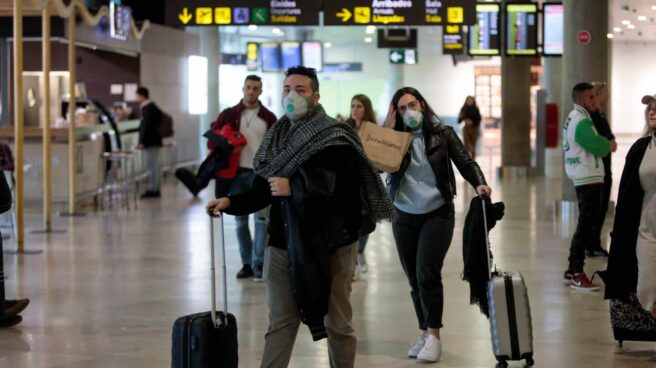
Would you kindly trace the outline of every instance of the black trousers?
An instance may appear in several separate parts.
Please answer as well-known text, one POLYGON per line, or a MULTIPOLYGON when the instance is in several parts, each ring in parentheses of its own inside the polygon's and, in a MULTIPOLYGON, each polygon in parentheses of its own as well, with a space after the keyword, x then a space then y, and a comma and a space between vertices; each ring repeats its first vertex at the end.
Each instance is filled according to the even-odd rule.
POLYGON ((441 272, 444 260, 451 243, 454 227, 454 205, 449 203, 436 210, 427 214, 417 215, 405 213, 397 209, 398 217, 392 227, 401 263, 410 284, 412 298, 420 329, 433 328, 441 328, 444 302, 441 272))
POLYGON ((579 216, 576 230, 571 243, 569 259, 569 270, 578 273, 583 271, 585 260, 585 252, 586 248, 598 241, 599 230, 597 230, 599 222, 599 215, 602 205, 602 198, 603 184, 590 184, 592 185, 577 186, 576 189, 578 201, 579 216))

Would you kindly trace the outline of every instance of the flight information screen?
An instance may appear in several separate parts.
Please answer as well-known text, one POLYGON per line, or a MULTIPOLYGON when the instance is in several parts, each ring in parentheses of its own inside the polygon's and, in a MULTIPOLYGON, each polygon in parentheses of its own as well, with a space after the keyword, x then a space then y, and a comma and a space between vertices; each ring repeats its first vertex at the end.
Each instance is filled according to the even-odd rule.
POLYGON ((291 67, 300 65, 302 64, 301 53, 301 46, 300 42, 284 42, 281 44, 282 64, 282 68, 285 70, 291 67))
POLYGON ((276 72, 281 71, 281 63, 280 48, 278 43, 262 43, 260 46, 262 69, 262 71, 267 72, 276 72))
POLYGON ((544 45, 543 54, 547 56, 559 56, 563 54, 564 26, 564 9, 562 3, 545 3, 543 6, 544 11, 543 38, 544 45))
POLYGON ((524 55, 529 56, 537 55, 537 49, 538 11, 537 4, 527 4, 507 4, 505 13, 506 15, 506 54, 510 56, 524 55))
POLYGON ((486 3, 484 4, 477 4, 476 9, 476 14, 477 22, 474 26, 470 27, 469 34, 469 48, 468 53, 473 56, 482 55, 494 56, 500 54, 500 43, 501 39, 500 32, 500 4, 486 3))

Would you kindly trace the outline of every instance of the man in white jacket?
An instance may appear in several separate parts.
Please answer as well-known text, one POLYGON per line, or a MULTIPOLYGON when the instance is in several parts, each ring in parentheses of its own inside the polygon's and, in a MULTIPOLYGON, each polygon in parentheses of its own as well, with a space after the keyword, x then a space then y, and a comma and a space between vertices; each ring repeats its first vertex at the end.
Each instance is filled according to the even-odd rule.
POLYGON ((604 166, 602 158, 610 152, 610 143, 606 138, 598 134, 593 124, 590 114, 595 108, 595 98, 593 92, 593 86, 589 83, 580 83, 573 87, 572 96, 574 103, 574 107, 564 124, 563 144, 566 173, 573 182, 577 193, 579 213, 578 225, 571 243, 568 268, 564 275, 564 281, 573 289, 585 291, 596 291, 600 288, 593 284, 584 272, 585 254, 586 246, 594 241, 597 225, 597 218, 602 206, 602 194, 604 179, 604 166))

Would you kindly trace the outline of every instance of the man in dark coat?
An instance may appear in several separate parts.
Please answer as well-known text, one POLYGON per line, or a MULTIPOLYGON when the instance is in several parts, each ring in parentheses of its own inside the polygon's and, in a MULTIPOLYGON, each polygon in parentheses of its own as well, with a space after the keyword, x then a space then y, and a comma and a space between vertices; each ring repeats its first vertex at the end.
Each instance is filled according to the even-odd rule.
POLYGON ((162 137, 160 131, 160 126, 164 115, 162 111, 149 97, 149 89, 140 86, 137 90, 137 100, 140 104, 142 117, 139 129, 139 141, 138 148, 143 150, 146 162, 146 167, 149 174, 149 178, 147 190, 141 196, 141 198, 156 198, 161 196, 160 191, 160 178, 159 155, 162 145, 162 137))
POLYGON ((350 293, 359 236, 363 217, 368 217, 375 221, 394 218, 394 211, 378 174, 368 160, 355 131, 347 125, 338 123, 327 115, 319 103, 319 83, 314 69, 295 67, 287 70, 283 92, 283 106, 287 114, 277 121, 265 137, 254 161, 255 179, 250 190, 244 193, 214 200, 207 205, 209 211, 224 211, 230 214, 248 214, 271 205, 269 231, 270 237, 264 258, 264 274, 269 312, 269 324, 261 367, 286 367, 289 363, 300 322, 308 325, 315 341, 328 337, 328 353, 331 367, 350 368, 355 366, 356 340, 352 324, 350 293))

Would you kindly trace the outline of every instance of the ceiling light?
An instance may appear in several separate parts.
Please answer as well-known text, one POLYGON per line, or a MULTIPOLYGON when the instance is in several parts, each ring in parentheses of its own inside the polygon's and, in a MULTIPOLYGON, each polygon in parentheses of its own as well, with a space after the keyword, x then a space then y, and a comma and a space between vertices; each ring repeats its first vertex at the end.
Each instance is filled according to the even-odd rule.
POLYGON ((366 27, 366 33, 368 34, 372 34, 376 32, 376 26, 370 25, 366 27))
POLYGON ((332 43, 328 42, 325 42, 324 45, 325 48, 330 48, 332 47, 332 43))
POLYGON ((641 16, 643 15, 637 17, 638 21, 647 21, 648 18, 645 16, 641 16))
POLYGON ((618 33, 622 31, 621 27, 614 27, 613 30, 614 32, 618 33))
POLYGON ((372 43, 373 41, 374 40, 370 37, 365 37, 364 40, 365 43, 372 43))
POLYGON ((627 25, 627 28, 630 29, 635 29, 636 27, 635 25, 631 24, 627 25))
POLYGON ((620 22, 624 25, 628 25, 632 23, 628 20, 622 20, 622 22, 620 22))
POLYGON ((654 6, 651 6, 651 9, 655 11, 656 11, 656 5, 652 5, 654 6))
POLYGON ((257 25, 250 25, 249 24, 248 29, 252 31, 256 31, 258 29, 257 25))
POLYGON ((612 33, 608 33, 607 36, 608 39, 613 39, 614 37, 614 35, 612 33))

